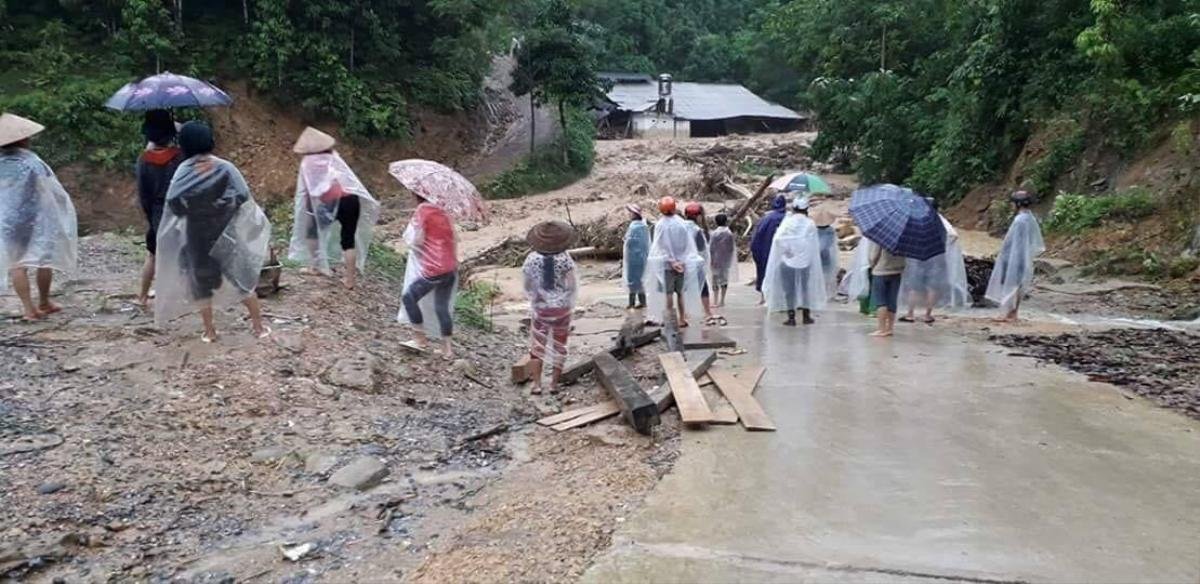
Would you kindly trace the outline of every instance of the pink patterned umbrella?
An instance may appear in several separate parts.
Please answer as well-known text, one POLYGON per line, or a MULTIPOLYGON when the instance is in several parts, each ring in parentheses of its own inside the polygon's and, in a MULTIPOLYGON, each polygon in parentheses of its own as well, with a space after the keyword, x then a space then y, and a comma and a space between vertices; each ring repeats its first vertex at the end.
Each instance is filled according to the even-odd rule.
POLYGON ((443 209, 455 219, 469 221, 486 221, 488 212, 480 194, 474 185, 459 173, 439 163, 420 159, 412 159, 390 163, 388 172, 407 189, 431 203, 443 209))

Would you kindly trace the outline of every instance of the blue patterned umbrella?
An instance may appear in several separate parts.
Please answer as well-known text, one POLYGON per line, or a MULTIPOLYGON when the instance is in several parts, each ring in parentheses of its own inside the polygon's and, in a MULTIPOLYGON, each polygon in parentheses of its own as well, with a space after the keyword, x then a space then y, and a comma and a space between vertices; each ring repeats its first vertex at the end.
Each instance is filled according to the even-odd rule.
POLYGON ((853 193, 850 206, 850 212, 864 236, 894 254, 919 260, 926 260, 945 253, 946 231, 939 215, 922 196, 909 189, 889 184, 882 184, 859 189, 853 193))
POLYGON ((228 106, 232 104, 232 98, 222 90, 206 82, 192 78, 167 72, 146 78, 138 82, 126 84, 105 103, 106 107, 120 111, 138 111, 192 107, 228 106))

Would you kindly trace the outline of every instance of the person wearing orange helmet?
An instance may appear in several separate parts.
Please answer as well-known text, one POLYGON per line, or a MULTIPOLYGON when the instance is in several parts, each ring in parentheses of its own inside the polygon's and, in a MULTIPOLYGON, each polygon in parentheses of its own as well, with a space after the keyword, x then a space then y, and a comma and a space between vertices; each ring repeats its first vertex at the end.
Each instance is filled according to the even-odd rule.
POLYGON ((648 257, 644 280, 647 297, 646 319, 652 322, 664 322, 677 312, 680 327, 688 326, 686 315, 689 311, 699 309, 703 258, 698 251, 689 224, 677 214, 677 203, 673 197, 663 197, 658 206, 663 217, 656 226, 648 257))
POLYGON ((708 282, 711 260, 707 222, 702 203, 697 202, 690 202, 685 207, 685 217, 699 253, 704 259, 699 280, 701 288, 700 294, 706 320, 705 324, 710 326, 720 324, 722 319, 713 313, 711 301, 711 289, 708 282))

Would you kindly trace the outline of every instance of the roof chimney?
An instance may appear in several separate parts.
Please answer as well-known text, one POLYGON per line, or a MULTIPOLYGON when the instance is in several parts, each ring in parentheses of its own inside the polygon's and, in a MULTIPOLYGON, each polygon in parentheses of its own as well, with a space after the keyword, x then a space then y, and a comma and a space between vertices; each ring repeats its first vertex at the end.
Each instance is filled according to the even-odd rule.
POLYGON ((658 89, 660 98, 670 98, 672 94, 672 75, 663 73, 658 76, 658 89))

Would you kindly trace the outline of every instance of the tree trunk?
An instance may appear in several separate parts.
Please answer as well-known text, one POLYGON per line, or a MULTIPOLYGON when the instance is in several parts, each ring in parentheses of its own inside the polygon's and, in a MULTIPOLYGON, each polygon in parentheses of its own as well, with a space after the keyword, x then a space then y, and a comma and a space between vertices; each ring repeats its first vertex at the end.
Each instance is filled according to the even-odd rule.
POLYGON ((565 101, 560 99, 558 103, 559 116, 562 133, 560 137, 563 153, 563 161, 564 165, 569 167, 570 163, 569 154, 569 142, 567 134, 567 123, 565 115, 565 101))
POLYGON ((244 24, 248 25, 250 24, 249 15, 249 10, 248 6, 249 0, 242 0, 243 14, 244 24))
POLYGON ((355 69, 355 31, 351 23, 350 40, 349 63, 349 69, 352 73, 355 69))
POLYGON ((181 33, 183 32, 183 20, 184 0, 176 0, 176 27, 178 32, 181 33))
POLYGON ((536 119, 537 115, 536 108, 536 103, 532 91, 529 95, 530 103, 530 153, 532 157, 536 150, 536 119))

